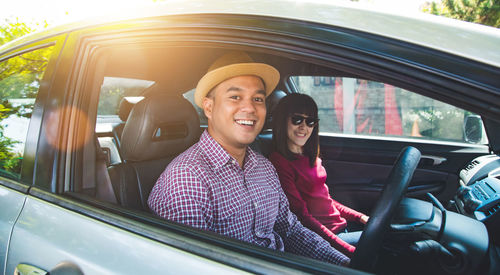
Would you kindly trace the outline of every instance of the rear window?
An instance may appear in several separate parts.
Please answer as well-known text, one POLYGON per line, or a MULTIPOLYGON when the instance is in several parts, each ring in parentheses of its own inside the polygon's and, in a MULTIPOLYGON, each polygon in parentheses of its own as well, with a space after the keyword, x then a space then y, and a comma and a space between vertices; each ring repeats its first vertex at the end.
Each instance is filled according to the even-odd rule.
POLYGON ((120 107, 120 103, 123 99, 132 104, 139 102, 143 98, 142 93, 147 89, 154 85, 154 81, 140 79, 113 77, 106 76, 103 81, 100 92, 98 107, 98 114, 96 128, 96 133, 110 132, 114 125, 124 122, 119 118, 120 107))

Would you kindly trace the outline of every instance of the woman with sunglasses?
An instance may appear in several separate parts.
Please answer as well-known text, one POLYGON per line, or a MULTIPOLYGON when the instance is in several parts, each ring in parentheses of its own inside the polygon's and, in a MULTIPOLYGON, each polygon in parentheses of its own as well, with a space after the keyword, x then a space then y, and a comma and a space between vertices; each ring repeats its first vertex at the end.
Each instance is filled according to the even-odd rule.
POLYGON ((365 224, 368 220, 368 216, 347 207, 334 200, 330 197, 328 188, 326 184, 326 172, 319 157, 319 143, 318 108, 313 99, 308 95, 295 93, 286 96, 280 100, 273 113, 273 146, 274 152, 269 156, 278 173, 282 187, 288 198, 292 212, 296 214, 302 224, 314 231, 330 242, 333 247, 350 257, 353 253, 362 231, 346 232, 347 221, 358 222, 365 224))

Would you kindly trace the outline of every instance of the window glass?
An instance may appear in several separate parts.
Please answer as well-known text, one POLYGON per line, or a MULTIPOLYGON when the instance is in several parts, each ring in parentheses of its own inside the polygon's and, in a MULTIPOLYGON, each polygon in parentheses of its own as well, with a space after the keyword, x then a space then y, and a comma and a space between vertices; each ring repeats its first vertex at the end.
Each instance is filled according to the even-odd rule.
POLYGON ((125 111, 122 109, 122 116, 123 120, 119 117, 121 104, 122 100, 127 102, 121 107, 130 111, 131 107, 144 98, 141 95, 145 90, 155 84, 155 82, 147 80, 105 76, 101 88, 98 106, 98 115, 96 127, 96 132, 98 133, 111 132, 113 126, 122 123, 126 120, 125 111))
POLYGON ((54 47, 47 47, 15 56, 0 63, 0 175, 14 179, 20 178, 24 149, 29 123, 42 78, 47 66, 50 55, 54 47))
MULTIPOLYGON (((360 79, 341 77, 295 76, 291 78, 299 91, 313 97, 318 105, 320 122, 320 132, 325 133, 336 133, 370 135, 387 136, 399 136, 423 139, 477 143, 487 144, 486 136, 482 124, 479 118, 478 134, 465 136, 466 129, 464 121, 478 121, 479 116, 472 113, 433 99, 408 91, 388 84, 360 79)), ((468 131, 473 128, 467 127, 468 131)))

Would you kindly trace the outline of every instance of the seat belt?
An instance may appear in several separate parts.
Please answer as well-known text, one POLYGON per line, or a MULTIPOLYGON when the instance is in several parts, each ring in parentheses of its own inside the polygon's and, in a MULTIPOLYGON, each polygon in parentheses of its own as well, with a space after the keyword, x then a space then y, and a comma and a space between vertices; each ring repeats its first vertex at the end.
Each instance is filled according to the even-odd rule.
POLYGON ((97 149, 96 156, 96 178, 97 182, 96 187, 96 199, 102 200, 113 203, 117 204, 117 200, 111 181, 107 168, 107 155, 103 151, 100 146, 100 145, 98 140, 96 136, 96 151, 97 149))

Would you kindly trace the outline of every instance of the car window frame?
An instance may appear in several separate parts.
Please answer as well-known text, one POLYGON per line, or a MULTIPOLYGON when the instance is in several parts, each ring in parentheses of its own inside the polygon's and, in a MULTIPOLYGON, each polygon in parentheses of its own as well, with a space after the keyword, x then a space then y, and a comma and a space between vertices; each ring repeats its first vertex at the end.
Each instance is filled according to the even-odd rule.
MULTIPOLYGON (((57 188, 50 192, 41 188, 35 187, 30 190, 30 194, 64 207, 77 213, 97 219, 147 238, 178 248, 191 253, 251 272, 265 272, 274 269, 278 272, 283 267, 316 272, 339 272, 357 274, 356 270, 345 270, 340 267, 301 256, 288 253, 284 255, 278 251, 274 251, 250 244, 211 232, 204 231, 174 222, 168 221, 151 214, 145 214, 139 211, 125 209, 119 206, 97 200, 84 194, 68 193, 63 193, 74 188, 68 188, 68 179, 73 181, 85 173, 81 172, 75 174, 73 169, 83 162, 82 156, 72 153, 72 137, 65 133, 61 139, 68 144, 64 149, 67 154, 60 154, 58 163, 65 165, 58 171, 65 171, 63 177, 58 178, 57 188), (187 245, 185 239, 187 235, 194 243, 187 245), (149 225, 156 226, 152 229, 146 229, 143 225, 149 225), (172 232, 180 232, 179 237, 173 237, 172 232), (216 254, 212 252, 222 250, 226 252, 216 254), (161 228, 161 232, 158 232, 157 228, 161 228)), ((67 85, 72 87, 72 95, 67 98, 72 101, 70 105, 78 108, 85 109, 85 105, 98 101, 99 87, 98 82, 92 78, 96 75, 87 74, 95 60, 83 60, 95 51, 95 47, 99 40, 95 37, 107 37, 107 33, 92 33, 96 30, 87 29, 69 34, 68 42, 78 41, 78 49, 74 54, 72 75, 74 76, 67 85), (94 94, 88 96, 89 91, 94 94)), ((70 112, 65 112, 65 120, 74 122, 78 115, 70 112)), ((118 40, 127 37, 136 42, 135 35, 128 33, 116 36, 118 40)), ((97 113, 97 103, 94 107, 90 107, 89 116, 97 113)), ((94 131, 96 124, 91 124, 87 129, 94 131)), ((70 126, 66 129, 77 129, 77 126, 70 126)), ((135 34, 144 32, 139 29, 135 34)), ((73 133, 73 138, 80 135, 73 133)), ((230 40, 226 45, 231 45, 230 40)), ((110 41, 105 39, 106 43, 110 41)))
MULTIPOLYGON (((67 182, 71 180, 71 155, 60 156, 57 156, 58 171, 56 175, 57 184, 51 184, 49 188, 32 188, 32 195, 86 216, 100 220, 112 225, 128 230, 138 235, 170 245, 177 246, 181 249, 205 257, 210 257, 227 264, 234 264, 230 261, 240 259, 228 257, 225 252, 214 256, 209 255, 206 249, 198 244, 188 247, 181 243, 183 239, 172 239, 170 231, 175 230, 181 235, 186 235, 202 244, 215 244, 215 248, 222 249, 246 255, 245 262, 254 259, 268 259, 269 263, 290 264, 300 270, 313 271, 331 271, 332 266, 309 259, 287 255, 265 250, 237 241, 233 242, 224 237, 216 238, 211 234, 166 221, 155 219, 148 215, 144 216, 133 211, 127 211, 119 207, 98 201, 84 200, 78 197, 70 197, 61 195, 67 182), (144 228, 144 224, 154 226, 144 228)), ((287 57, 295 57, 317 65, 341 68, 349 72, 353 73, 354 68, 362 68, 359 63, 364 60, 373 65, 371 71, 366 75, 375 75, 373 68, 378 60, 379 66, 397 63, 395 59, 389 60, 377 53, 369 54, 353 46, 347 50, 340 45, 312 37, 308 37, 308 30, 304 26, 309 24, 292 20, 283 20, 273 19, 270 29, 290 26, 274 26, 274 24, 286 22, 301 26, 305 29, 302 37, 289 37, 285 31, 281 31, 274 37, 271 31, 267 34, 265 29, 249 28, 229 26, 250 19, 256 22, 263 17, 249 16, 241 16, 246 20, 236 20, 239 16, 217 16, 211 15, 210 19, 215 21, 226 18, 229 23, 227 27, 223 28, 219 27, 210 34, 211 41, 221 42, 215 38, 225 38, 229 45, 237 40, 240 48, 258 49, 264 52, 281 55, 287 57), (273 42, 281 38, 285 38, 284 44, 277 46, 273 42), (348 57, 342 57, 336 50, 340 50, 348 57), (358 59, 351 56, 358 53, 358 59), (345 65, 346 58, 351 58, 345 65), (228 38, 228 34, 234 35, 228 38)), ((75 91, 83 86, 81 78, 86 65, 83 57, 89 54, 93 49, 87 49, 85 44, 99 36, 110 35, 120 39, 119 27, 107 29, 103 27, 99 27, 72 32, 69 39, 70 49, 61 62, 60 70, 70 70, 68 81, 58 86, 69 89, 70 97, 75 97, 75 91)), ((126 33, 130 36, 133 32, 145 35, 152 35, 152 29, 157 29, 161 32, 168 32, 162 22, 155 25, 145 25, 126 33)), ((196 25, 192 33, 181 33, 175 30, 178 26, 173 25, 171 31, 180 37, 188 37, 197 33, 196 42, 201 38, 209 39, 199 34, 199 30, 207 30, 207 25, 196 25)), ((338 29, 329 26, 326 30, 321 24, 310 24, 319 32, 324 31, 343 32, 350 36, 354 33, 360 33, 338 29)), ((380 78, 396 79, 395 73, 385 68, 384 72, 375 74, 380 78)), ((199 15, 193 15, 191 19, 195 23, 200 21, 199 15)), ((427 87, 421 93, 430 93, 431 89, 427 87)), ((399 68, 411 69, 407 64, 399 68)), ((61 138, 62 142, 68 141, 66 136, 61 138)), ((350 270, 338 269, 345 274, 350 270)), ((186 19, 180 26, 186 27, 186 19)), ((67 120, 71 114, 65 114, 67 120)), ((433 82, 443 83, 438 79, 433 82)), ((411 82, 405 86, 412 86, 411 82)), ((58 95, 67 100, 63 95, 58 95)), ((425 70, 421 68, 415 71, 425 70)))
POLYGON ((15 46, 0 54, 0 62, 17 56, 44 48, 53 47, 36 96, 31 117, 29 121, 28 129, 24 147, 23 161, 20 178, 19 180, 4 180, 2 179, 0 183, 16 190, 26 193, 29 187, 34 184, 34 179, 38 176, 35 171, 37 161, 37 149, 40 136, 39 135, 43 113, 44 105, 49 95, 51 85, 54 79, 54 72, 56 67, 60 52, 63 47, 65 35, 59 35, 32 41, 24 44, 15 46))

